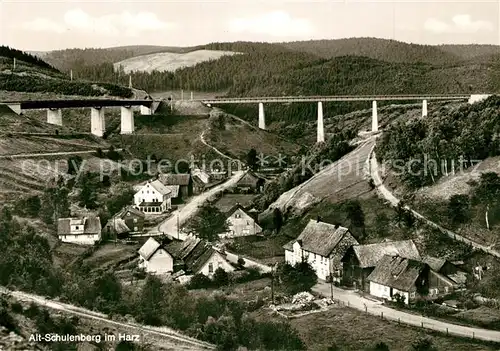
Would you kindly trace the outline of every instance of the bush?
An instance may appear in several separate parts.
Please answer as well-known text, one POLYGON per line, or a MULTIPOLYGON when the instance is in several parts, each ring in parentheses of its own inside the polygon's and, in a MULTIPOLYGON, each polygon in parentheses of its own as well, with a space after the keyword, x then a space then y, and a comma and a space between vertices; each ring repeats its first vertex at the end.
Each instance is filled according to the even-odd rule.
POLYGON ((23 313, 24 310, 22 305, 21 304, 17 302, 13 302, 11 305, 11 308, 14 313, 18 313, 19 314, 23 313))
POLYGON ((216 270, 214 273, 213 278, 213 282, 216 287, 220 287, 225 286, 229 284, 229 276, 227 272, 223 269, 219 267, 216 270))
POLYGON ((211 279, 205 275, 201 273, 200 273, 193 275, 193 276, 187 285, 188 290, 189 289, 196 289, 209 288, 213 286, 213 283, 211 279))

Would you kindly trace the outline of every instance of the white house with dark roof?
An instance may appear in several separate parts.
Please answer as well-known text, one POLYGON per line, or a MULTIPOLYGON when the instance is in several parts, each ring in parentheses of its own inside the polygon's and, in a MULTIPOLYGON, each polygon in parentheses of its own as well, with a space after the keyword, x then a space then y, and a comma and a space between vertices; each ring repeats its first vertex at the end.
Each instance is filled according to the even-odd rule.
POLYGON ((348 249, 342 260, 343 264, 343 284, 350 286, 369 292, 370 284, 367 278, 374 269, 377 264, 384 255, 398 255, 401 257, 417 260, 421 259, 419 252, 415 244, 412 240, 403 240, 399 241, 390 241, 361 245, 354 245, 348 249))
POLYGON ((163 184, 158 180, 149 181, 145 184, 135 193, 134 198, 134 202, 135 206, 139 208, 142 212, 152 214, 159 214, 171 209, 171 199, 172 191, 163 184))
POLYGON ((100 218, 97 216, 88 216, 81 218, 62 218, 58 219, 58 238, 63 242, 85 245, 93 245, 101 240, 101 227, 100 218))
POLYGON ((397 255, 384 255, 378 262, 375 268, 367 278, 370 284, 369 291, 371 295, 381 298, 391 300, 396 300, 396 294, 404 297, 404 301, 407 305, 418 298, 429 299, 431 300, 451 293, 456 287, 456 283, 442 274, 433 270, 427 263, 420 261, 402 257, 397 255))
POLYGON ((326 280, 330 275, 334 281, 340 281, 342 274, 342 264, 341 260, 350 246, 358 244, 357 240, 353 237, 348 228, 319 221, 320 220, 310 220, 307 225, 296 240, 292 240, 283 246, 285 250, 285 261, 292 266, 304 260, 311 264, 319 279, 326 280))
POLYGON ((219 235, 220 238, 231 238, 245 236, 255 235, 261 233, 262 229, 253 217, 246 213, 244 209, 240 204, 236 204, 226 213, 229 230, 225 233, 219 235))
POLYGON ((150 237, 139 250, 139 268, 144 268, 146 272, 154 274, 171 274, 173 271, 174 263, 174 259, 172 255, 156 240, 154 238, 150 237))

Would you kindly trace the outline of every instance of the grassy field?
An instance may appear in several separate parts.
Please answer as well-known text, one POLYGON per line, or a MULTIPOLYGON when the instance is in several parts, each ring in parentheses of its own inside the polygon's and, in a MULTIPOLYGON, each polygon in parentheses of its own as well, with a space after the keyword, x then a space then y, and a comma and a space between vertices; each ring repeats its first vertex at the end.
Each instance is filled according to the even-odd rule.
POLYGON ((244 159, 251 148, 255 149, 259 155, 262 154, 276 157, 280 154, 284 156, 291 156, 299 152, 300 146, 291 141, 285 140, 278 135, 252 127, 245 123, 237 119, 227 116, 225 118, 224 129, 211 128, 207 141, 208 142, 223 152, 236 158, 244 159))
MULTIPOLYGON (((462 339, 435 334, 431 334, 427 331, 401 325, 378 318, 353 309, 342 307, 337 307, 324 312, 317 313, 290 320, 291 325, 298 331, 310 351, 327 351, 330 346, 335 345, 341 350, 371 350, 378 342, 383 342, 388 345, 390 350, 413 350, 412 344, 421 337, 429 337, 438 351, 448 351, 497 350, 499 346, 491 346, 468 339, 462 339)), ((267 315, 262 318, 269 318, 267 315)))
POLYGON ((215 60, 223 56, 236 54, 235 52, 227 51, 203 50, 198 50, 185 53, 173 53, 169 52, 157 53, 133 57, 116 63, 114 65, 116 70, 121 65, 126 73, 133 71, 142 71, 151 72, 155 70, 160 71, 173 71, 185 67, 193 66, 204 61, 215 60))

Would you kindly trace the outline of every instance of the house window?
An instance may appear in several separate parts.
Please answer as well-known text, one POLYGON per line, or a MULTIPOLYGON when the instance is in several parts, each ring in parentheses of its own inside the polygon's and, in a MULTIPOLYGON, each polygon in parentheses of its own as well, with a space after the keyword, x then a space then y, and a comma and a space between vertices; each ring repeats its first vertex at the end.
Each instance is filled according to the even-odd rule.
POLYGON ((138 227, 134 227, 134 231, 138 231, 138 227))
POLYGON ((209 273, 213 273, 213 263, 209 263, 208 267, 209 273))
POLYGON ((137 223, 137 218, 134 218, 133 221, 133 223, 137 223))
POLYGON ((79 226, 76 226, 75 229, 78 230, 79 230, 79 226))
POLYGON ((241 218, 241 215, 239 214, 235 214, 235 218, 241 218))

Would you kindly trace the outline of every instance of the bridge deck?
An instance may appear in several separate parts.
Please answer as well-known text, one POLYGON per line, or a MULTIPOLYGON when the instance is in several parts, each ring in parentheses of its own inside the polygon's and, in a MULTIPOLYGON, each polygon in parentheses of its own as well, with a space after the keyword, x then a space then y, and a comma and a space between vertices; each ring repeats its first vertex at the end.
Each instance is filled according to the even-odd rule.
POLYGON ((20 105, 21 110, 40 109, 54 109, 75 108, 98 107, 107 107, 130 106, 144 106, 151 107, 153 103, 153 100, 123 100, 101 99, 83 99, 81 100, 49 100, 27 101, 10 101, 0 102, 1 104, 10 105, 20 105))
POLYGON ((204 99, 196 100, 205 103, 215 104, 220 103, 228 104, 245 103, 288 102, 315 102, 338 101, 372 101, 376 100, 383 101, 400 101, 423 100, 467 100, 471 97, 470 95, 456 94, 454 95, 362 95, 354 96, 350 95, 340 96, 293 96, 271 97, 260 97, 226 98, 204 99))

